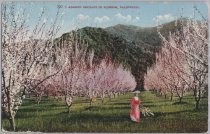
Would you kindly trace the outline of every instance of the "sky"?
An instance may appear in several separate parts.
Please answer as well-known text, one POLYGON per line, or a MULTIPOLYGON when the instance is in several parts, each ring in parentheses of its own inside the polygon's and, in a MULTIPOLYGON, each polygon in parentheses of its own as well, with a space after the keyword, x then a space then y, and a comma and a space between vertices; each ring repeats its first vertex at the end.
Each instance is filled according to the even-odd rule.
MULTIPOLYGON (((121 1, 115 2, 86 2, 82 1, 78 2, 51 2, 14 2, 16 13, 18 13, 24 10, 26 13, 24 16, 27 21, 28 25, 33 27, 37 22, 39 16, 43 9, 45 9, 45 17, 42 21, 49 21, 53 22, 55 18, 57 12, 59 9, 59 13, 62 17, 59 22, 60 25, 62 25, 58 35, 68 32, 76 28, 81 28, 86 26, 97 27, 107 27, 112 26, 117 24, 134 25, 142 27, 151 27, 168 22, 176 19, 180 17, 195 17, 202 20, 201 16, 207 19, 208 13, 208 9, 207 5, 203 2, 136 2, 119 2, 121 1), (192 7, 196 6, 199 12, 192 7)), ((12 4, 7 2, 6 2, 2 4, 12 4)))

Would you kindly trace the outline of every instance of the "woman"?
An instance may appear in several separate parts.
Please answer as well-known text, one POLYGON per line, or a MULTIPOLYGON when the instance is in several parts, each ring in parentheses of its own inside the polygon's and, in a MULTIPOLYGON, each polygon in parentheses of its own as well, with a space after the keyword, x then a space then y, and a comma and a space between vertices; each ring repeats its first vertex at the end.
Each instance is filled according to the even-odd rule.
POLYGON ((131 103, 131 109, 130 116, 132 121, 139 123, 140 121, 140 111, 139 107, 140 103, 140 99, 138 97, 138 93, 140 93, 140 91, 135 91, 134 94, 135 92, 135 96, 132 98, 131 103))

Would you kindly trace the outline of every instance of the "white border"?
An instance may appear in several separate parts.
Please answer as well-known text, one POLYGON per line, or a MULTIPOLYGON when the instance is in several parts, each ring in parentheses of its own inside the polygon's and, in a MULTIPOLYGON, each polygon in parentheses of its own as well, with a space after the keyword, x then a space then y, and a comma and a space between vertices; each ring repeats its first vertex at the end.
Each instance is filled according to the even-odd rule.
MULTIPOLYGON (((208 9, 208 27, 210 27, 210 23, 209 25, 210 19, 210 0, 0 0, 1 5, 3 3, 1 2, 8 1, 30 1, 39 2, 43 1, 50 2, 58 2, 56 1, 63 2, 107 2, 120 2, 122 1, 133 2, 131 1, 136 2, 203 2, 207 5, 208 9)), ((9 132, 2 132, 1 121, 0 122, 0 126, 1 128, 0 133, 6 133, 10 134, 17 133, 23 134, 27 133, 36 134, 45 134, 42 132, 9 132)), ((205 133, 209 133, 210 123, 210 112, 209 114, 210 107, 210 93, 208 93, 208 131, 205 133)), ((210 44, 208 44, 208 63, 210 63, 210 50, 209 48, 210 44)), ((209 76, 210 72, 208 71, 208 83, 210 83, 210 81, 209 76)), ((210 35, 210 28, 208 28, 208 35, 210 35)), ((1 47, 0 46, 0 51, 1 53, 2 52, 1 47)), ((2 70, 2 66, 0 66, 0 70, 2 70)), ((208 92, 210 88, 208 84, 208 92)), ((210 66, 208 66, 208 70, 210 69, 210 66)), ((79 134, 85 134, 83 133, 76 133, 79 134)), ((0 11, 1 13, 1 8, 3 7, 0 7, 0 11)), ((0 27, 0 33, 2 32, 0 27)), ((2 55, 0 54, 0 60, 2 55)), ((0 76, 0 81, 2 81, 1 78, 0 76)), ((58 134, 56 133, 50 133, 53 134, 58 134)), ((161 133, 155 133, 158 134, 163 134, 161 133)), ((0 115, 0 120, 1 118, 1 113, 0 115)), ((106 134, 104 133, 99 133, 102 134, 106 134)), ((146 133, 141 133, 144 134, 148 134, 146 133)), ((0 35, 0 39, 1 41, 1 37, 0 35)), ((210 39, 209 37, 209 41, 210 43, 210 39)), ((0 102, 1 104, 1 100, 0 98, 0 102)), ((126 133, 124 134, 128 134, 130 133, 126 133)), ((1 21, 1 16, 0 19, 1 21)), ((182 134, 184 133, 179 133, 182 134)), ((64 134, 66 134, 65 132, 64 134)), ((196 134, 195 132, 194 134, 196 134)))

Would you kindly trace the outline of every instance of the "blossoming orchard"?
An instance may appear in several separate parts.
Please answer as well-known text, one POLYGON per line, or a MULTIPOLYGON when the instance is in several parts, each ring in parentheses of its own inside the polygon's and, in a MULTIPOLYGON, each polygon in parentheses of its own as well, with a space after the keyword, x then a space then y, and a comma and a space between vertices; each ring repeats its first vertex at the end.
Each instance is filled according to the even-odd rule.
POLYGON ((204 93, 207 92, 208 78, 207 79, 208 69, 208 49, 207 26, 206 22, 201 23, 190 19, 180 23, 186 23, 186 25, 182 27, 182 32, 177 31, 173 33, 170 33, 168 39, 162 36, 161 32, 159 32, 161 38, 163 43, 162 51, 156 55, 156 65, 148 71, 148 75, 145 76, 145 81, 147 88, 151 89, 156 90, 164 94, 170 94, 172 101, 173 94, 177 94, 181 103, 183 97, 187 94, 188 91, 193 90, 194 94, 196 105, 195 104, 196 109, 199 109, 199 103, 204 93))
MULTIPOLYGON (((202 19, 195 17, 181 17, 170 22, 153 27, 143 28, 140 26, 133 26, 126 24, 126 22, 138 23, 139 17, 132 17, 131 15, 123 16, 123 13, 118 13, 112 18, 105 15, 101 18, 99 17, 92 20, 91 15, 84 15, 80 13, 68 22, 66 18, 75 15, 78 9, 68 9, 60 2, 59 8, 51 9, 53 6, 58 7, 55 3, 48 2, 49 5, 41 7, 36 7, 41 4, 28 3, 29 8, 22 3, 16 2, 6 2, 2 4, 2 21, 1 46, 2 50, 1 93, 2 131, 66 132, 204 132, 207 128, 206 122, 208 103, 207 95, 208 93, 208 46, 209 42, 208 33, 208 24, 199 9, 194 5, 194 12, 197 12, 202 19), (125 25, 119 24, 102 25, 104 22, 111 23, 112 19, 124 19, 125 25), (72 29, 65 33, 68 24, 72 29), (91 25, 97 22, 99 26, 90 26, 89 22, 91 25), (129 116, 131 112, 133 115, 131 120, 129 116), (180 121, 177 117, 184 117, 180 121), (136 122, 134 117, 139 117, 136 122), (196 125, 199 130, 194 130, 196 125), (74 25, 71 22, 76 21, 74 25), (184 126, 183 122, 188 125, 184 126), (40 9, 35 13, 36 9, 40 9), (165 128, 160 130, 157 128, 165 128)), ((137 10, 139 6, 135 5, 136 8, 131 9, 127 8, 121 10, 137 10)), ((94 10, 103 10, 101 9, 80 9, 85 11, 94 10)), ((83 6, 78 1, 78 8, 83 6)), ((114 7, 117 7, 117 2, 115 2, 114 7)))

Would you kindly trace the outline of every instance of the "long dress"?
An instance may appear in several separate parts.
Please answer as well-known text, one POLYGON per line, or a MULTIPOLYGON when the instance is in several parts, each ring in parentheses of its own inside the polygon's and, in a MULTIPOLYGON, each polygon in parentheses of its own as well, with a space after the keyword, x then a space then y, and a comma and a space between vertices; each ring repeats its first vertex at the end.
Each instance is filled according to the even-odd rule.
POLYGON ((139 110, 140 101, 138 97, 133 97, 131 101, 131 107, 130 116, 132 121, 137 122, 139 123, 140 121, 140 108, 139 110))

